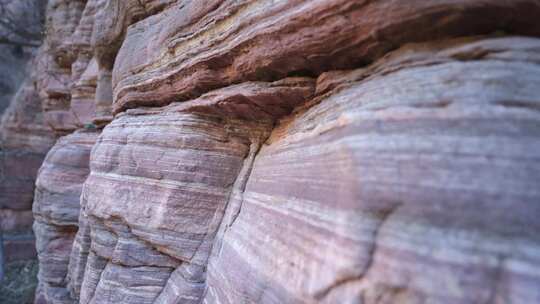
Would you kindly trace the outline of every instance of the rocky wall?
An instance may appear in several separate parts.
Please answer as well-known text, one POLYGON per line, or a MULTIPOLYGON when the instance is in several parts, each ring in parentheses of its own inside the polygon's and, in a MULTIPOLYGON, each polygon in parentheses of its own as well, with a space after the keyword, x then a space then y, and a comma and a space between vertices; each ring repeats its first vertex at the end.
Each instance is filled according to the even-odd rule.
POLYGON ((49 77, 37 82, 44 120, 59 139, 40 169, 33 209, 40 267, 37 303, 494 303, 540 303, 540 241, 539 210, 540 152, 540 38, 540 2, 533 0, 501 1, 362 1, 328 0, 290 1, 58 0, 49 2, 48 26, 60 29, 47 37, 39 69, 49 77))

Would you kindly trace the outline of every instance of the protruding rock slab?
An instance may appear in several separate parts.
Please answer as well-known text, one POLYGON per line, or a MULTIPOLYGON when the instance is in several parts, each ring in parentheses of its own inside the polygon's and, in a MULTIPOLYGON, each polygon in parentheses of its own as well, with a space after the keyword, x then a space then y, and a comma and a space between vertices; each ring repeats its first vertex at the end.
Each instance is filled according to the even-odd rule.
POLYGON ((537 18, 540 13, 540 3, 534 0, 500 1, 441 0, 437 1, 413 0, 404 5, 391 0, 370 1, 360 0, 301 0, 283 1, 261 0, 214 0, 210 1, 177 1, 165 10, 136 23, 125 21, 133 19, 137 20, 151 14, 135 1, 111 1, 107 23, 98 34, 107 44, 100 46, 105 50, 111 50, 126 36, 114 63, 113 83, 115 112, 139 106, 162 105, 175 101, 191 99, 216 88, 245 81, 268 81, 294 75, 317 75, 328 70, 345 69, 371 62, 405 43, 427 41, 450 37, 484 34, 500 31, 540 36, 537 18), (127 31, 122 26, 130 25, 127 31))
POLYGON ((215 246, 209 265, 205 303, 345 303, 357 299, 364 303, 532 303, 540 301, 540 221, 540 187, 540 97, 540 39, 506 38, 416 45, 402 49, 364 70, 333 72, 320 76, 317 90, 323 95, 280 122, 257 156, 242 199, 239 215, 225 217, 222 227, 220 247, 215 246))

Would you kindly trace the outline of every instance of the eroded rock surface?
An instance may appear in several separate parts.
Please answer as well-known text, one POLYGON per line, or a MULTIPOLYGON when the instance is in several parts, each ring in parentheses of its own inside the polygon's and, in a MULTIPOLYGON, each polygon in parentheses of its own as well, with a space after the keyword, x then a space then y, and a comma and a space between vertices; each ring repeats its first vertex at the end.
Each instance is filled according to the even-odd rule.
MULTIPOLYGON (((370 1, 359 0, 355 1, 345 0, 279 1, 255 0, 237 1, 217 0, 213 1, 178 1, 172 6, 129 27, 115 64, 113 78, 115 111, 138 106, 161 104, 177 99, 188 99, 206 92, 211 89, 248 80, 274 80, 293 74, 317 75, 324 71, 347 68, 374 60, 387 52, 405 43, 440 39, 446 37, 475 34, 486 34, 497 31, 508 31, 539 35, 540 31, 535 17, 540 13, 540 2, 533 0, 523 0, 510 2, 494 0, 478 2, 465 0, 424 1, 420 0, 410 1, 404 6, 390 0, 370 1)), ((112 17, 117 23, 126 18, 130 10, 117 10, 112 17)))
POLYGON ((38 277, 39 283, 36 302, 41 303, 76 303, 70 295, 67 289, 68 280, 67 276, 69 260, 75 236, 78 229, 78 224, 82 186, 89 173, 88 163, 91 149, 100 133, 93 131, 80 131, 70 135, 60 138, 48 154, 40 170, 36 185, 35 198, 33 208, 34 220, 34 229, 37 239, 37 249, 40 269, 38 277))
POLYGON ((37 303, 232 303, 540 303, 540 259, 539 190, 540 120, 538 88, 540 84, 540 2, 533 0, 503 1, 410 1, 405 5, 390 0, 370 1, 321 0, 291 1, 56 0, 49 3, 49 26, 67 25, 47 38, 37 68, 54 76, 36 81, 47 124, 56 135, 73 134, 60 138, 40 170, 34 204, 35 228, 41 265, 37 303))
POLYGON ((352 298, 365 303, 533 303, 540 299, 536 286, 540 280, 538 222, 540 192, 537 186, 540 176, 538 154, 540 150, 538 96, 535 88, 540 85, 540 39, 508 38, 411 46, 392 54, 366 69, 327 73, 320 76, 317 88, 323 94, 311 105, 282 120, 258 154, 240 204, 240 213, 224 223, 221 246, 214 249, 209 268, 207 303, 351 303, 352 298))
POLYGON ((42 77, 38 83, 42 100, 42 105, 50 130, 58 135, 73 133, 59 139, 48 155, 40 170, 37 182, 33 208, 35 222, 33 226, 37 241, 37 248, 40 268, 38 289, 36 293, 36 303, 78 303, 79 291, 75 287, 75 266, 69 267, 70 263, 74 264, 75 260, 70 257, 79 240, 76 236, 79 230, 80 200, 83 184, 89 173, 89 158, 91 149, 95 143, 100 132, 92 123, 95 116, 95 94, 97 83, 97 66, 91 42, 95 16, 103 6, 103 0, 89 1, 49 1, 47 25, 49 29, 59 28, 58 32, 48 35, 43 48, 43 53, 38 67, 47 77, 42 77))
POLYGON ((54 138, 44 124, 40 101, 34 88, 34 84, 29 79, 19 90, 13 102, 3 117, 1 130, 2 142, 2 182, 0 186, 0 208, 5 208, 13 210, 30 210, 33 196, 34 180, 45 154, 54 142, 54 138))
POLYGON ((174 103, 166 107, 133 111, 119 117, 106 127, 92 153, 91 166, 92 172, 85 184, 83 200, 90 227, 90 254, 81 293, 81 303, 149 303, 153 302, 174 303, 200 302, 205 286, 204 282, 207 260, 220 222, 232 192, 242 186, 244 176, 250 171, 253 158, 273 126, 272 117, 263 109, 274 106, 288 111, 311 96, 314 91, 314 81, 307 79, 288 79, 275 83, 248 83, 210 93, 188 103, 174 103), (242 116, 258 118, 253 120, 240 120, 242 116))

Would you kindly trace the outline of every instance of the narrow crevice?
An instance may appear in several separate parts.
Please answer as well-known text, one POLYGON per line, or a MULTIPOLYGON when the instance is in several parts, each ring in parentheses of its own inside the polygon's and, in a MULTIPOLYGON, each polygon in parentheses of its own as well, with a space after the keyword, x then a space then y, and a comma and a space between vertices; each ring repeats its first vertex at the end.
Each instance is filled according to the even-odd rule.
POLYGON ((314 298, 318 300, 322 300, 328 296, 332 291, 350 283, 362 280, 369 272, 372 267, 378 248, 378 244, 380 235, 380 231, 392 214, 395 214, 396 210, 403 204, 401 203, 397 203, 389 208, 376 213, 375 216, 378 217, 379 221, 375 227, 373 233, 371 246, 368 252, 368 259, 363 269, 359 275, 358 274, 344 277, 337 280, 327 287, 320 291, 315 293, 314 298))
POLYGON ((240 196, 239 201, 237 208, 233 212, 232 217, 227 225, 228 227, 232 226, 240 214, 243 203, 245 189, 250 178, 254 163, 255 159, 261 148, 262 144, 269 136, 269 135, 263 140, 257 139, 250 144, 250 150, 245 160, 244 159, 244 164, 240 172, 231 192, 233 196, 235 191, 238 191, 238 195, 240 196))

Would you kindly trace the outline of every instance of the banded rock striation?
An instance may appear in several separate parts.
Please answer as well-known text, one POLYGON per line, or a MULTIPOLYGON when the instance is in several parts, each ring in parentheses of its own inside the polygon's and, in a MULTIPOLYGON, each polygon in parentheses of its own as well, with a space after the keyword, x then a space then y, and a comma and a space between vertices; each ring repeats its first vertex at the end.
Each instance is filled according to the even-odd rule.
POLYGON ((36 81, 46 122, 59 138, 40 170, 33 209, 41 268, 37 303, 479 303, 539 303, 540 264, 539 181, 540 124, 538 88, 540 84, 540 3, 534 0, 436 1, 355 1, 333 0, 287 1, 59 0, 49 2, 49 26, 67 25, 47 38, 39 70, 52 77, 36 81), (84 129, 93 123, 97 129, 84 129))
POLYGON ((537 88, 540 84, 540 39, 512 38, 446 42, 410 46, 391 54, 366 69, 325 73, 318 78, 317 91, 322 94, 311 103, 281 121, 255 159, 253 169, 238 207, 242 212, 222 224, 221 246, 215 248, 209 264, 207 303, 536 303, 540 298, 538 290, 540 249, 538 192, 540 138, 537 88))
POLYGON ((275 83, 248 83, 210 93, 188 103, 174 103, 166 107, 132 111, 118 117, 104 129, 102 136, 92 152, 91 173, 85 184, 83 199, 85 211, 90 223, 90 254, 81 293, 81 303, 111 303, 115 302, 144 303, 155 301, 166 303, 193 301, 202 297, 206 264, 216 233, 230 196, 242 187, 244 177, 238 177, 248 174, 255 154, 273 127, 272 112, 265 112, 265 108, 291 109, 311 96, 314 91, 314 82, 309 79, 286 79, 275 83), (246 116, 254 120, 241 120, 246 116), (149 288, 137 288, 142 285, 149 288))
POLYGON ((75 236, 78 230, 78 223, 82 186, 89 173, 88 163, 91 149, 95 142, 99 133, 95 131, 79 131, 70 135, 60 138, 48 154, 40 170, 37 181, 33 208, 34 220, 34 229, 37 239, 36 244, 40 268, 38 276, 39 284, 36 299, 36 303, 75 303, 74 299, 70 295, 67 288, 68 280, 67 276, 69 260, 75 236))
POLYGON ((89 154, 100 132, 92 123, 95 113, 95 94, 97 83, 97 69, 91 42, 94 21, 96 13, 102 6, 103 1, 66 1, 61 0, 49 2, 46 28, 59 30, 48 35, 44 44, 39 68, 45 76, 38 84, 42 100, 42 105, 49 127, 57 136, 61 136, 49 153, 39 172, 34 199, 33 212, 35 221, 33 226, 37 241, 37 248, 40 268, 38 289, 36 293, 36 303, 77 303, 79 294, 73 290, 72 278, 68 272, 72 248, 77 244, 76 235, 79 229, 80 198, 83 184, 89 174, 89 154))
MULTIPOLYGON (((327 0, 297 1, 279 1, 254 0, 238 1, 217 0, 213 1, 177 1, 166 9, 130 26, 124 35, 117 34, 118 30, 113 27, 103 33, 110 43, 126 37, 116 58, 113 75, 114 112, 137 106, 164 104, 174 100, 192 98, 213 89, 248 80, 269 81, 292 75, 318 75, 324 71, 347 68, 371 62, 404 43, 426 41, 456 36, 486 34, 497 31, 506 31, 532 35, 540 35, 535 16, 540 15, 540 4, 533 0, 522 0, 509 2, 494 0, 478 2, 465 0, 423 1, 410 1, 404 6, 390 0, 372 1, 327 0)), ((131 10, 110 10, 111 17, 117 24, 130 17, 131 10)))

